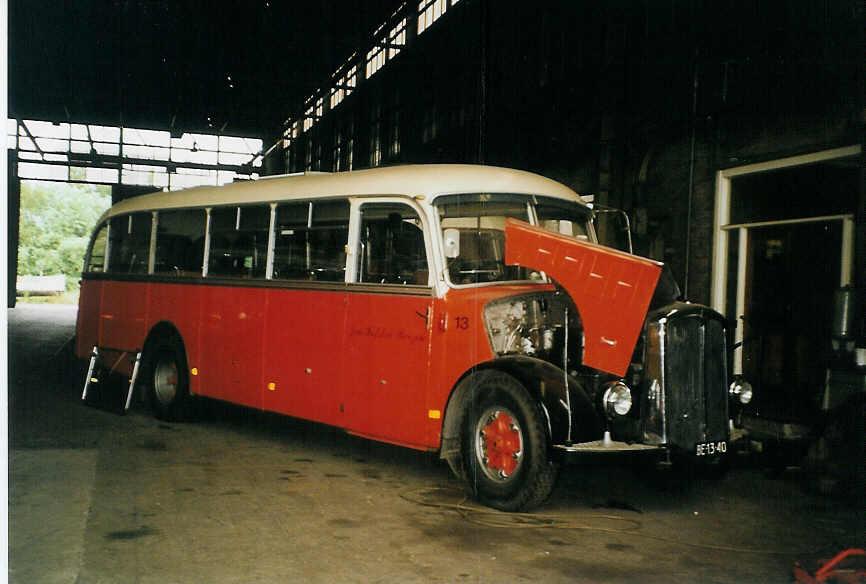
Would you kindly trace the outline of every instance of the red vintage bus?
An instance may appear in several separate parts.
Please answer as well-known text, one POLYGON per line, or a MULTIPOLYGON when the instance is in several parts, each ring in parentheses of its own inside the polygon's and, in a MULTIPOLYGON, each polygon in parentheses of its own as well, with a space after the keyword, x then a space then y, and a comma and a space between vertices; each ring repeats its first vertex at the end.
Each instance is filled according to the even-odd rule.
POLYGON ((574 191, 552 180, 521 171, 470 165, 412 165, 339 173, 314 173, 140 196, 116 203, 97 224, 84 265, 77 330, 77 354, 84 359, 94 350, 142 355, 137 387, 146 392, 157 417, 174 420, 188 418, 193 397, 212 398, 328 424, 367 438, 440 453, 479 501, 506 510, 531 508, 549 496, 560 462, 587 453, 637 451, 666 456, 680 452, 704 459, 719 459, 729 440, 729 393, 743 396, 748 388, 739 382, 728 387, 725 320, 707 307, 677 302, 672 288, 657 284, 662 265, 596 244, 591 209, 574 191))

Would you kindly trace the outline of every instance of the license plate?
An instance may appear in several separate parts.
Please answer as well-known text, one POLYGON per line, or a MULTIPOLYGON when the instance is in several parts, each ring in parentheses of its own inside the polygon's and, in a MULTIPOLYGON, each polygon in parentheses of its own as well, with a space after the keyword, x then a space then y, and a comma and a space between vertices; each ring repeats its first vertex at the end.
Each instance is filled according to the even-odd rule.
POLYGON ((714 456, 718 456, 727 452, 727 441, 712 441, 710 442, 700 442, 695 444, 695 455, 699 457, 714 456))

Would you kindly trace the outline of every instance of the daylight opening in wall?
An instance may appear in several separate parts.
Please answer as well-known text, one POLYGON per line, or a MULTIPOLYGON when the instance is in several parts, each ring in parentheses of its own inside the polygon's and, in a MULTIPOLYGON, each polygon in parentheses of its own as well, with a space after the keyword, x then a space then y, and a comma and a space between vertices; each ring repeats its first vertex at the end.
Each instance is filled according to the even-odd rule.
POLYGON ((168 131, 71 123, 56 123, 47 121, 7 119, 7 149, 18 150, 18 178, 26 179, 99 184, 119 184, 143 186, 172 190, 201 185, 216 185, 259 177, 253 170, 262 166, 262 140, 257 138, 186 133, 175 139, 168 131))
POLYGON ((63 304, 73 304, 77 302, 80 278, 84 257, 92 230, 98 219, 111 203, 111 187, 106 185, 76 184, 38 180, 21 180, 20 209, 16 288, 17 302, 63 304))

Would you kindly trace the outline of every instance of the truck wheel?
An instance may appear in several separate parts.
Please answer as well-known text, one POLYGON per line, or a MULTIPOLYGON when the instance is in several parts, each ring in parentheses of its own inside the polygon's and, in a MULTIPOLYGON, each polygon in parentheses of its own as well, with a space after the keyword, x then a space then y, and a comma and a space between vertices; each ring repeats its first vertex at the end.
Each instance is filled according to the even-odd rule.
POLYGON ((188 369, 182 343, 177 337, 172 336, 157 340, 151 347, 147 365, 145 369, 148 397, 155 416, 161 420, 174 421, 181 421, 188 418, 190 401, 188 369))
POLYGON ((548 440, 539 406, 515 378, 499 371, 484 371, 474 375, 473 392, 477 397, 471 404, 465 419, 461 449, 469 490, 474 497, 484 504, 506 511, 526 510, 541 504, 550 496, 558 469, 548 458, 548 440))

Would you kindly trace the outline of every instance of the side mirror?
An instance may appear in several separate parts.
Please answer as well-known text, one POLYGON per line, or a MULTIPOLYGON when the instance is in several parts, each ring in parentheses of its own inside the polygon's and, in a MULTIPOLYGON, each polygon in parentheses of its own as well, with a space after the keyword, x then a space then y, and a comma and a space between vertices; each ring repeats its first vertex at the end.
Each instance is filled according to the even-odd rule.
POLYGON ((600 242, 611 247, 633 253, 633 247, 630 222, 628 214, 622 210, 593 203, 591 208, 593 209, 593 220, 600 242))
POLYGON ((563 235, 570 236, 574 236, 572 222, 569 220, 559 220, 559 233, 563 235))
POLYGON ((445 257, 451 259, 459 257, 460 253, 460 231, 455 228, 444 229, 443 237, 445 257))

